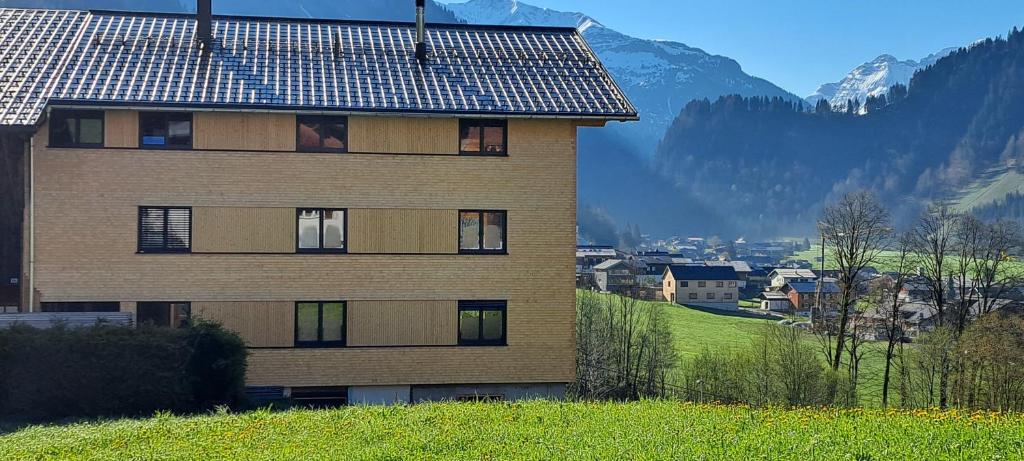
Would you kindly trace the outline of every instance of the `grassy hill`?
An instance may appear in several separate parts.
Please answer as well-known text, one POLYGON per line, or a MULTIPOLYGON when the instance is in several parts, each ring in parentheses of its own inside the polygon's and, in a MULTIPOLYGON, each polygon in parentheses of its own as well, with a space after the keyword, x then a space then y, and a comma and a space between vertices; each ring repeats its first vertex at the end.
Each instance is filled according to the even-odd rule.
MULTIPOLYGON (((735 350, 748 346, 763 332, 765 325, 775 320, 747 318, 712 313, 666 302, 656 302, 644 301, 640 304, 647 308, 661 308, 672 329, 674 343, 683 361, 691 358, 706 348, 713 350, 735 350)), ((860 404, 867 407, 880 407, 885 345, 881 342, 871 342, 864 346, 865 353, 860 365, 859 384, 860 404)), ((818 352, 820 347, 817 337, 807 333, 804 340, 824 362, 824 356, 818 352)))
POLYGON ((272 412, 267 411, 188 417, 161 416, 142 420, 126 420, 47 427, 33 427, 0 437, 0 459, 191 459, 214 460, 258 459, 265 460, 402 459, 788 459, 842 460, 855 459, 1019 459, 1024 456, 1024 416, 926 411, 907 412, 862 410, 788 410, 692 404, 664 401, 621 403, 562 403, 540 401, 524 403, 448 403, 393 407, 350 407, 333 410, 272 412))
POLYGON ((974 208, 990 204, 1005 199, 1007 194, 1024 192, 1024 176, 1014 168, 1000 166, 989 170, 981 174, 977 179, 964 189, 949 203, 956 211, 967 212, 974 208))

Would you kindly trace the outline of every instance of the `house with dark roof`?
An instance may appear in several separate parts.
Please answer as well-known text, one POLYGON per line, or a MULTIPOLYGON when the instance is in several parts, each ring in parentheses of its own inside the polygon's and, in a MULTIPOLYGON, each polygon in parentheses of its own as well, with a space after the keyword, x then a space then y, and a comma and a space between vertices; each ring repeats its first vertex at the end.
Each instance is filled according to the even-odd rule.
POLYGON ((739 278, 732 266, 676 265, 667 266, 664 273, 662 290, 665 300, 676 303, 728 310, 738 310, 738 282, 739 278))
POLYGON ((0 133, 11 155, 25 155, 27 196, 21 304, 28 312, 127 311, 140 323, 174 328, 193 318, 212 319, 237 332, 250 348, 246 383, 264 396, 328 396, 352 402, 403 402, 485 395, 509 398, 562 395, 575 374, 573 264, 577 129, 636 119, 638 114, 577 30, 573 28, 427 24, 419 3, 417 23, 211 16, 209 0, 200 0, 198 15, 0 8, 0 133))
MULTIPOLYGON (((803 311, 818 306, 819 282, 798 282, 794 281, 786 284, 781 290, 789 299, 793 309, 803 311)), ((840 291, 838 285, 833 282, 824 281, 820 283, 821 306, 827 309, 834 309, 838 305, 840 291)))

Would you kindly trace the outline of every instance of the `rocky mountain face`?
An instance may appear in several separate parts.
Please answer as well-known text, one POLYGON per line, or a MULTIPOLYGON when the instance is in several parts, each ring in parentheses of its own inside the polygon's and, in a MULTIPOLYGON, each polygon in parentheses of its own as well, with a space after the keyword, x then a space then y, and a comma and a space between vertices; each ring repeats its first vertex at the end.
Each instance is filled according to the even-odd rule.
POLYGON ((812 105, 825 98, 834 107, 842 106, 855 99, 862 103, 870 96, 877 97, 888 92, 889 88, 896 84, 907 85, 915 72, 927 68, 943 57, 947 56, 958 48, 947 48, 935 53, 931 54, 919 60, 900 60, 889 54, 883 54, 871 61, 863 63, 851 71, 840 81, 821 85, 816 92, 805 99, 812 105))

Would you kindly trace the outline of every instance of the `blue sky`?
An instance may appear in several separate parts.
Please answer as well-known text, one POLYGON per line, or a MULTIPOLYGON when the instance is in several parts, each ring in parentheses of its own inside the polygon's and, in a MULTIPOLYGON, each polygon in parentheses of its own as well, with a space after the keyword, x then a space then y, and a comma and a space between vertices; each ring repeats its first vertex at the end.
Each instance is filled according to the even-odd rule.
POLYGON ((809 95, 822 83, 838 80, 854 67, 883 53, 891 54, 900 59, 918 59, 946 47, 960 46, 981 38, 1005 34, 1013 25, 1024 26, 1024 0, 659 0, 525 0, 529 4, 566 11, 582 11, 610 27, 633 36, 673 40, 736 59, 748 73, 767 79, 801 96, 809 95))

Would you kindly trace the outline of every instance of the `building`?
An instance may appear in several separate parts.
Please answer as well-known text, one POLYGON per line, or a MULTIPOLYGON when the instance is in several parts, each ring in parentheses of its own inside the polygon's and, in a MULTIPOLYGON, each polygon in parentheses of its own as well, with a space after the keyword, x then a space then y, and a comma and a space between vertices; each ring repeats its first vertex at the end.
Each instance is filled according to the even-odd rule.
POLYGON ((727 310, 738 310, 738 278, 734 269, 730 266, 717 266, 673 265, 666 268, 663 280, 663 291, 664 299, 675 303, 727 310))
POLYGON ((577 128, 637 119, 636 112, 576 29, 418 24, 211 16, 207 2, 200 15, 0 9, 3 96, 0 111, 3 136, 25 140, 28 171, 23 305, 31 311, 117 311, 134 313, 137 322, 173 327, 193 317, 214 320, 239 333, 250 347, 246 384, 265 397, 334 397, 352 402, 420 401, 445 398, 559 396, 575 377, 573 260, 577 128))
POLYGON ((596 282, 594 278, 594 267, 603 262, 610 259, 616 258, 618 254, 616 250, 610 245, 577 245, 576 252, 576 284, 577 288, 591 288, 595 286, 596 282))
POLYGON ((770 289, 779 290, 787 284, 795 282, 799 283, 814 282, 817 278, 815 273, 809 269, 798 269, 776 268, 768 276, 770 289))
MULTIPOLYGON (((782 288, 781 292, 787 296, 794 309, 803 311, 812 309, 818 305, 818 282, 789 282, 782 288)), ((834 309, 839 305, 839 287, 833 282, 822 282, 820 287, 821 297, 821 306, 825 308, 834 309)))
POLYGON ((793 305, 788 295, 780 291, 764 291, 758 295, 761 309, 771 311, 788 311, 793 310, 793 305))
POLYGON ((597 287, 600 291, 605 292, 624 294, 637 287, 637 281, 638 271, 631 261, 620 259, 610 259, 601 263, 594 267, 594 276, 597 287))
POLYGON ((753 271, 748 263, 744 261, 738 261, 734 260, 730 261, 709 261, 704 262, 705 265, 710 266, 728 266, 733 268, 737 274, 740 291, 744 291, 746 287, 749 274, 753 271))

